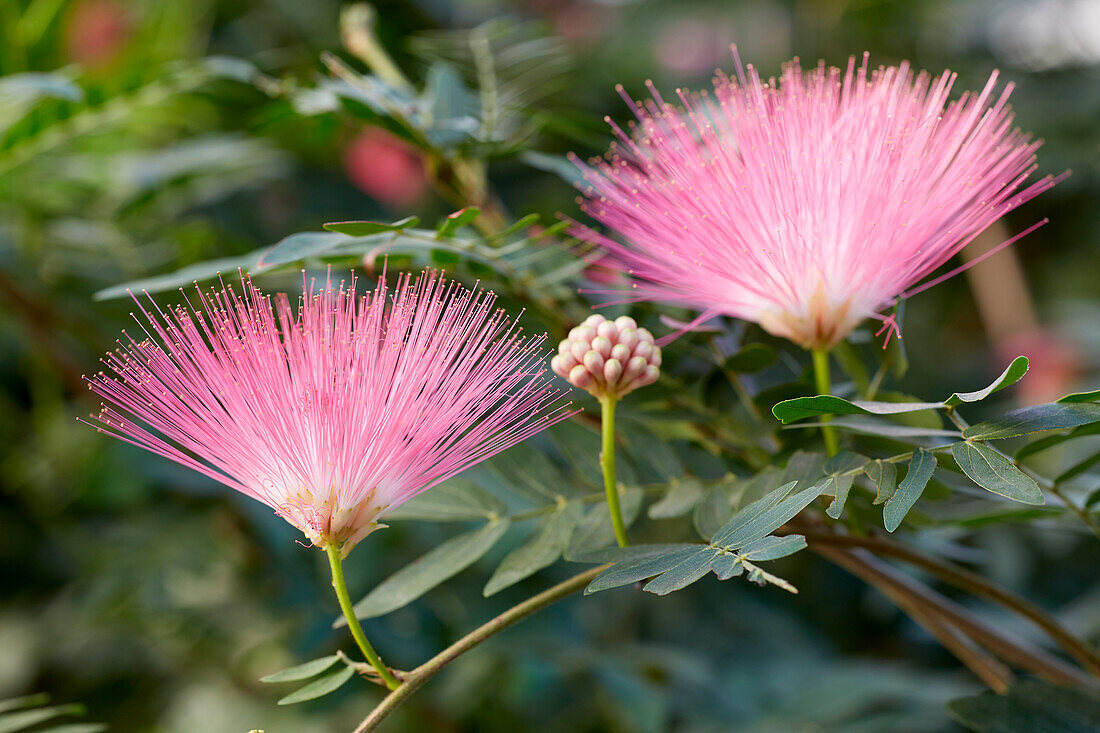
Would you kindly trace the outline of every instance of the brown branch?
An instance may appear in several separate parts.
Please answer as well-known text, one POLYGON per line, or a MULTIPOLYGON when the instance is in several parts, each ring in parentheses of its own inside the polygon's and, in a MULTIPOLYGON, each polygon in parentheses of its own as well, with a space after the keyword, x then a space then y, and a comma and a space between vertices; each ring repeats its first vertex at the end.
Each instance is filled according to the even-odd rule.
POLYGON ((986 624, 963 607, 878 559, 864 549, 843 550, 819 544, 810 544, 812 550, 872 585, 892 599, 900 595, 908 602, 915 604, 953 626, 976 642, 1006 661, 1029 671, 1055 684, 1094 686, 1097 682, 1081 671, 1031 644, 1015 640, 986 624))
POLYGON ((993 601, 1027 618, 1044 631, 1064 650, 1095 676, 1100 677, 1100 657, 1094 649, 1077 637, 1046 612, 1028 600, 994 584, 983 577, 957 565, 924 555, 902 545, 883 538, 848 536, 822 532, 804 531, 807 541, 842 547, 861 547, 883 556, 889 556, 928 571, 957 588, 993 601))

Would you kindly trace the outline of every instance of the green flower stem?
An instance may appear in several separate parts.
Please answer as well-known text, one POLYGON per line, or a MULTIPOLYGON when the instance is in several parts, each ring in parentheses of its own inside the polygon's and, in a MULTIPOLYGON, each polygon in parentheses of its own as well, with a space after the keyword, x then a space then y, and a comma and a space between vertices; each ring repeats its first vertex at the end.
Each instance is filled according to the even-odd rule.
MULTIPOLYGON (((814 348, 812 352, 815 380, 818 393, 822 395, 829 395, 831 391, 831 386, 828 350, 821 348, 814 348)), ((832 456, 838 452, 839 446, 836 432, 831 426, 823 425, 821 430, 828 454, 832 456)), ((829 422, 829 416, 822 416, 821 423, 829 422)))
POLYGON ((332 575, 332 584, 352 635, 367 661, 373 666, 389 690, 396 690, 401 683, 389 668, 384 664, 367 639, 360 623, 354 611, 347 589, 342 568, 340 549, 335 544, 328 544, 325 550, 328 557, 332 575))
POLYGON ((602 410, 602 446, 600 458, 610 516, 617 541, 620 547, 625 547, 629 544, 624 523, 622 517, 617 486, 615 460, 615 410, 617 399, 613 394, 600 398, 602 410))
POLYGON ((353 733, 367 733, 374 730, 394 709, 429 680, 445 666, 494 635, 536 612, 575 592, 580 591, 609 566, 602 565, 579 574, 514 606, 463 637, 428 661, 405 675, 405 681, 395 690, 388 694, 360 724, 353 733))

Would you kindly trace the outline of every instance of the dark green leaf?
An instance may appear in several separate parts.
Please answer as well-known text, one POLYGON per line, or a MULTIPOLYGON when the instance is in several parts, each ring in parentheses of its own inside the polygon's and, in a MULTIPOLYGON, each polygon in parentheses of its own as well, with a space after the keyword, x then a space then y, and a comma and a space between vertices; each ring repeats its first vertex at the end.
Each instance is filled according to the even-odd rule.
POLYGON ((1031 680, 1015 683, 1003 696, 989 691, 974 696, 953 700, 948 703, 948 709, 959 722, 978 733, 1096 733, 1100 728, 1100 694, 1095 689, 1062 687, 1045 682, 1031 680))
POLYGON ((364 221, 350 221, 332 222, 323 224, 323 229, 332 232, 352 237, 359 237, 414 228, 419 224, 419 217, 411 216, 395 222, 387 223, 364 221))
POLYGON ((1022 460, 1027 457, 1056 446, 1068 440, 1080 437, 1100 434, 1100 422, 1080 426, 1064 434, 1046 436, 1025 445, 1018 450, 1015 455, 1017 460, 1022 460))
POLYGON ((299 703, 318 698, 331 693, 343 686, 354 674, 354 670, 349 666, 345 666, 340 669, 325 675, 315 680, 284 697, 278 701, 277 705, 287 705, 299 703))
POLYGON ((35 694, 0 700, 0 714, 31 707, 36 707, 48 704, 50 700, 50 695, 44 692, 35 694))
POLYGON ((805 537, 801 535, 794 534, 782 536, 768 536, 749 543, 742 547, 739 554, 746 559, 755 562, 760 562, 772 560, 787 556, 804 549, 807 545, 805 537))
MULTIPOLYGON (((449 539, 387 578, 354 606, 357 617, 364 619, 383 615, 406 605, 468 567, 488 551, 504 534, 511 525, 508 519, 498 519, 480 528, 449 539)), ((335 623, 337 627, 345 625, 346 621, 340 619, 335 623)))
POLYGON ((505 504, 484 490, 464 479, 454 478, 436 486, 388 512, 385 516, 387 520, 464 521, 492 518, 501 514, 506 510, 505 504))
POLYGON ((339 657, 335 654, 306 662, 274 673, 261 678, 259 682, 268 683, 277 683, 309 679, 328 669, 338 661, 339 657))
POLYGON ((774 406, 772 411, 774 416, 785 424, 796 420, 823 415, 888 415, 942 408, 943 403, 851 401, 828 395, 818 395, 792 399, 781 402, 774 406))
POLYGON ((888 532, 895 531, 924 490, 936 467, 936 458, 931 452, 923 448, 916 448, 911 459, 906 476, 886 503, 883 511, 884 525, 888 532))
POLYGON ((697 581, 709 572, 711 568, 711 562, 722 552, 715 548, 703 547, 702 549, 687 557, 645 585, 643 589, 648 592, 658 595, 664 595, 681 589, 697 581))
POLYGON ((300 232, 286 237, 278 242, 263 255, 257 264, 264 267, 271 267, 295 262, 330 251, 341 245, 353 242, 352 238, 342 233, 328 232, 300 232))
POLYGON ((664 544, 646 544, 630 545, 626 547, 612 546, 586 552, 570 559, 574 562, 597 564, 618 563, 663 555, 688 547, 699 547, 703 545, 684 543, 666 543, 664 544))
POLYGON ((555 562, 562 554, 577 523, 583 514, 583 508, 578 499, 565 504, 552 514, 542 520, 539 526, 528 541, 508 554, 497 568, 483 589, 483 595, 487 597, 524 579, 555 562))
POLYGON ((1100 463, 1100 453, 1097 453, 1075 464, 1055 478, 1055 483, 1058 484, 1069 480, 1085 472, 1098 463, 1100 463))
POLYGON ((14 733, 25 730, 57 717, 67 715, 82 715, 86 711, 82 705, 74 704, 68 704, 6 713, 0 716, 0 733, 14 733))
POLYGON ((981 443, 973 443, 966 441, 952 445, 952 454, 962 471, 978 485, 992 492, 1013 500, 1032 505, 1041 505, 1045 503, 1045 498, 1035 481, 1021 471, 995 449, 981 443))
POLYGON ((681 516, 691 511, 704 495, 704 487, 697 479, 688 478, 683 480, 675 479, 670 482, 668 490, 660 500, 649 507, 648 516, 652 519, 666 519, 681 516))
POLYGON ((1100 421, 1100 404, 1084 403, 1052 403, 1032 406, 1013 411, 999 418, 973 425, 963 430, 963 436, 968 440, 987 440, 1008 438, 1046 430, 1066 429, 1100 421))
POLYGON ((494 240, 501 239, 522 230, 535 224, 540 220, 540 215, 535 213, 524 216, 503 230, 492 234, 490 238, 494 240))
POLYGON ((1100 400, 1100 390, 1093 390, 1084 392, 1070 394, 1059 399, 1057 403, 1085 403, 1100 400))
POLYGON ((833 519, 839 519, 843 511, 843 509, 854 481, 854 476, 831 476, 827 480, 821 493, 826 495, 831 494, 835 497, 826 510, 826 514, 833 519))
POLYGON ((792 482, 779 488, 741 510, 717 533, 713 541, 715 545, 728 549, 738 549, 749 542, 770 534, 795 516, 821 494, 825 486, 825 482, 813 486, 785 499, 795 484, 792 482))
POLYGON ((94 300, 106 300, 128 296, 130 292, 137 294, 142 292, 155 293, 189 286, 196 282, 214 278, 223 273, 230 274, 240 270, 246 273, 256 273, 263 269, 257 266, 257 262, 269 249, 263 248, 238 256, 215 259, 190 265, 170 273, 132 281, 100 290, 94 294, 94 300))
POLYGON ((1029 366, 1028 358, 1019 355, 1010 364, 1000 376, 992 383, 982 390, 952 394, 943 404, 950 406, 955 406, 962 403, 971 403, 983 400, 990 395, 1017 382, 1027 373, 1029 366))
POLYGON ((864 472, 877 488, 877 495, 873 502, 874 505, 882 504, 893 496, 896 490, 896 467, 893 463, 877 460, 871 462, 864 467, 864 472))
POLYGON ((694 527, 701 537, 710 539, 731 518, 733 511, 728 485, 720 485, 711 488, 695 506, 692 518, 694 527))
POLYGON ((584 592, 586 595, 600 591, 631 584, 660 574, 678 565, 685 559, 705 553, 714 554, 713 549, 701 544, 685 544, 683 545, 664 545, 664 550, 656 554, 646 554, 619 562, 599 574, 587 587, 584 592))
POLYGON ((453 213, 444 218, 438 227, 436 237, 440 239, 451 237, 460 228, 472 222, 480 215, 481 211, 478 207, 468 206, 453 213))
POLYGON ((742 373, 750 373, 757 372, 769 366, 777 360, 778 354, 773 348, 764 344, 754 343, 746 346, 725 361, 725 368, 731 371, 742 373))

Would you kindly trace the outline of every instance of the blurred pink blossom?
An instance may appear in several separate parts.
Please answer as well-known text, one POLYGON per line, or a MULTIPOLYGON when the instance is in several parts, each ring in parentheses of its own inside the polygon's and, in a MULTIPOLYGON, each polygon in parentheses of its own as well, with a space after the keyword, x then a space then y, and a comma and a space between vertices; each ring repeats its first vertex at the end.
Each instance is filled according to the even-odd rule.
POLYGON ((369 128, 355 137, 346 150, 344 156, 344 165, 348 178, 356 187, 387 206, 394 208, 403 208, 415 203, 423 194, 427 186, 427 179, 421 158, 414 148, 387 131, 377 128, 369 128))
POLYGON ((113 0, 79 0, 69 8, 65 24, 65 46, 71 60, 91 68, 107 66, 118 57, 131 35, 132 26, 122 6, 113 0))

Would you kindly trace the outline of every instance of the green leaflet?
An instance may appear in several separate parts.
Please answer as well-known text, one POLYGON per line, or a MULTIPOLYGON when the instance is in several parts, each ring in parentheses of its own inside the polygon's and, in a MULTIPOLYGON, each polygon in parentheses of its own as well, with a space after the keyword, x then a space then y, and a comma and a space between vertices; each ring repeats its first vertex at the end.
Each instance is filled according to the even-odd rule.
POLYGON ((906 475, 893 494, 886 501, 883 512, 884 525, 888 532, 895 531, 926 487, 936 468, 936 458, 931 452, 923 448, 916 448, 914 452, 906 475))
POLYGON ((1027 504, 1040 505, 1045 504, 1045 499, 1039 487, 1033 479, 1025 474, 994 448, 983 444, 964 441, 952 445, 951 452, 961 470, 977 484, 987 490, 1013 500, 1027 504))

